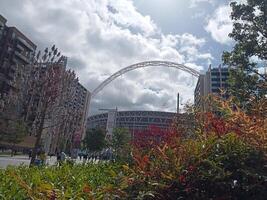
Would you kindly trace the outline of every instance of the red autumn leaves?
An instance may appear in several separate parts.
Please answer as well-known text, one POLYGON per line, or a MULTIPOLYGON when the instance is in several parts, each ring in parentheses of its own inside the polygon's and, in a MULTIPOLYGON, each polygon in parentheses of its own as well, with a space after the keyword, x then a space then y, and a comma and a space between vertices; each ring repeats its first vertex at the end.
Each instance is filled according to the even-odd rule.
POLYGON ((158 145, 162 143, 168 143, 172 138, 175 134, 174 130, 170 128, 171 129, 162 129, 156 126, 152 126, 152 125, 147 128, 148 129, 142 130, 134 130, 133 133, 133 139, 132 143, 134 147, 143 148, 151 148, 158 145))

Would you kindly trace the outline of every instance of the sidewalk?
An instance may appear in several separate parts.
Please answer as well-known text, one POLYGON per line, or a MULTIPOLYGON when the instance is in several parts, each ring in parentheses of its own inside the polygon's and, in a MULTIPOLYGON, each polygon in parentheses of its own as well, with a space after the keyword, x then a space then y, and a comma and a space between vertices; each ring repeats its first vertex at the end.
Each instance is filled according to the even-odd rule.
POLYGON ((21 159, 25 160, 29 160, 29 156, 27 155, 16 155, 12 156, 9 154, 3 154, 1 155, 0 153, 0 159, 1 157, 4 158, 9 158, 23 160, 21 159))

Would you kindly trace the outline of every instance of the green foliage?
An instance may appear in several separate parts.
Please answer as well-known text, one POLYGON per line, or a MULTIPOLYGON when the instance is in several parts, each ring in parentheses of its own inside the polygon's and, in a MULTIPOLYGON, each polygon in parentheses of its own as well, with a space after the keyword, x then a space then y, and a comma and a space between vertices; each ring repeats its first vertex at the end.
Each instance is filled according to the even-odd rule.
MULTIPOLYGON (((27 199, 30 197, 33 199, 53 199, 52 196, 54 196, 58 199, 102 199, 108 194, 104 192, 114 186, 120 186, 120 181, 117 175, 120 168, 120 166, 113 164, 98 164, 76 165, 68 165, 66 164, 59 167, 54 166, 48 167, 33 167, 29 168, 25 166, 16 167, 10 167, 5 170, 0 170, 0 199, 27 199)), ((108 193, 112 195, 112 192, 108 193)))
POLYGON ((91 151, 99 151, 103 149, 106 146, 105 133, 102 129, 94 129, 92 130, 87 130, 86 135, 83 141, 84 147, 91 151))
POLYGON ((128 170, 132 181, 129 191, 133 190, 131 198, 135 199, 140 192, 143 194, 152 193, 154 197, 147 197, 144 199, 265 199, 267 192, 267 134, 266 107, 267 99, 263 98, 253 106, 253 112, 248 113, 244 112, 237 106, 232 103, 231 99, 224 101, 218 98, 213 99, 214 113, 210 112, 206 113, 196 113, 197 119, 196 124, 197 130, 194 138, 181 138, 179 132, 172 136, 171 140, 167 140, 157 146, 151 148, 147 151, 139 148, 134 149, 134 157, 135 163, 132 168, 128 170))
POLYGON ((267 173, 264 166, 267 162, 263 153, 248 146, 243 142, 234 134, 230 134, 216 140, 208 154, 207 157, 200 162, 197 168, 193 173, 189 173, 187 178, 186 185, 191 188, 190 196, 199 199, 221 198, 224 199, 264 199, 267 193, 267 173))
POLYGON ((0 135, 0 140, 8 142, 12 144, 16 144, 22 141, 25 136, 26 136, 28 132, 28 128, 25 123, 24 121, 20 120, 8 120, 5 125, 5 126, 2 127, 0 135))
POLYGON ((113 134, 111 143, 111 147, 114 149, 115 153, 117 159, 122 160, 128 160, 130 156, 131 148, 130 143, 131 139, 131 135, 127 128, 117 128, 113 130, 113 134))
POLYGON ((267 90, 267 79, 266 75, 259 73, 258 68, 263 66, 264 63, 267 59, 267 27, 266 23, 267 9, 267 4, 266 0, 247 0, 247 4, 239 4, 236 2, 231 2, 232 12, 231 16, 234 23, 233 31, 228 35, 236 41, 234 48, 231 52, 224 52, 223 57, 224 63, 234 68, 230 72, 230 92, 232 96, 236 97, 235 100, 241 104, 244 108, 249 105, 249 101, 252 97, 259 98, 266 94, 267 90))
POLYGON ((166 145, 160 147, 139 158, 135 155, 136 161, 133 166, 124 165, 113 163, 87 164, 83 165, 65 164, 59 167, 55 166, 28 167, 24 166, 16 167, 9 167, 5 170, 0 170, 0 197, 3 199, 26 199, 31 197, 33 199, 163 199, 165 200, 172 199, 264 199, 267 194, 267 172, 266 167, 267 161, 264 153, 249 146, 244 142, 236 134, 228 134, 221 137, 211 135, 203 139, 190 139, 178 142, 175 147, 166 145))
POLYGON ((130 187, 132 191, 132 198, 136 198, 137 193, 152 193, 155 198, 147 197, 144 199, 238 199, 264 199, 267 194, 267 173, 266 168, 267 160, 264 153, 251 147, 244 142, 235 134, 230 133, 220 137, 214 135, 210 135, 202 139, 189 140, 177 142, 175 146, 170 146, 166 144, 162 147, 152 150, 146 156, 135 156, 137 164, 133 171, 129 170, 131 179, 134 180, 130 187))
MULTIPOLYGON (((81 165, 73 163, 64 164, 58 167, 52 166, 7 168, 6 170, 0 170, 0 196, 7 199, 125 199, 155 199, 161 200, 184 199, 257 199, 261 200, 266 199, 267 191, 267 130, 266 111, 267 99, 262 99, 262 103, 254 105, 255 112, 245 113, 237 106, 233 107, 231 100, 223 101, 215 97, 214 102, 215 111, 220 111, 220 115, 211 112, 197 115, 200 119, 195 122, 197 129, 192 137, 182 137, 178 131, 167 134, 165 139, 158 141, 156 145, 146 144, 150 148, 145 148, 141 145, 134 146, 131 150, 133 157, 132 163, 118 162, 97 163, 81 165)), ((124 155, 128 152, 123 148, 127 147, 129 136, 124 129, 114 130, 114 147, 124 155)), ((157 129, 151 133, 155 134, 157 129)))

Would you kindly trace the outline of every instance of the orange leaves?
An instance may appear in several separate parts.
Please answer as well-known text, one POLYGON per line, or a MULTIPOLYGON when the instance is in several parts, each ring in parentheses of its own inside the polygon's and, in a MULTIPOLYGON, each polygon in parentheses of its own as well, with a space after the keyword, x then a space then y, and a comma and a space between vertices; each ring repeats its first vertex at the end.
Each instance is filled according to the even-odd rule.
POLYGON ((92 191, 91 187, 87 184, 86 183, 82 190, 84 193, 90 193, 92 191))
POLYGON ((157 151, 162 158, 167 159, 168 159, 168 157, 165 152, 168 146, 167 143, 165 144, 164 145, 162 148, 159 146, 155 147, 157 148, 157 151))
POLYGON ((147 168, 149 163, 149 159, 148 155, 141 156, 139 155, 135 155, 134 158, 135 161, 137 165, 136 165, 139 170, 145 172, 147 168))
POLYGON ((210 134, 214 134, 220 137, 221 136, 229 133, 233 133, 237 134, 240 138, 248 144, 254 147, 259 148, 265 151, 267 150, 267 99, 265 98, 252 102, 252 108, 246 112, 233 103, 231 99, 227 100, 224 100, 217 97, 213 97, 212 101, 214 102, 215 107, 213 107, 211 111, 207 113, 198 113, 204 121, 198 121, 200 127, 202 122, 204 125, 203 133, 206 135, 210 134))
POLYGON ((149 161, 149 158, 146 154, 143 158, 143 161, 146 165, 149 161))
MULTIPOLYGON (((143 132, 140 136, 143 145, 135 146, 133 154, 134 158, 133 170, 131 174, 135 179, 135 183, 139 181, 145 187, 152 188, 157 187, 161 192, 161 188, 154 183, 170 186, 166 191, 173 191, 173 187, 178 188, 178 191, 192 194, 194 190, 195 193, 194 187, 198 187, 196 179, 205 182, 210 176, 213 172, 216 178, 224 162, 220 162, 225 159, 228 166, 229 160, 233 159, 233 163, 237 162, 237 159, 246 159, 242 157, 237 157, 242 155, 246 156, 245 151, 252 149, 257 151, 264 152, 267 156, 267 109, 263 107, 267 102, 256 107, 259 109, 249 113, 244 111, 229 100, 227 101, 217 98, 212 108, 209 112, 203 113, 195 113, 196 121, 194 124, 196 126, 194 134, 184 137, 176 131, 170 131, 165 135, 158 130, 152 129, 147 132, 143 132), (240 154, 232 154, 233 150, 240 150, 240 154), (160 140, 150 140, 152 138, 160 138, 160 140), (149 140, 142 138, 147 135, 149 140), (206 176, 205 180, 201 177, 206 176)), ((219 176, 228 176, 228 174, 223 173, 219 176)), ((206 190, 212 190, 209 185, 206 190)), ((200 184, 200 189, 204 186, 200 184)))
POLYGON ((175 178, 171 175, 168 175, 162 172, 160 174, 162 178, 170 180, 173 180, 175 178))

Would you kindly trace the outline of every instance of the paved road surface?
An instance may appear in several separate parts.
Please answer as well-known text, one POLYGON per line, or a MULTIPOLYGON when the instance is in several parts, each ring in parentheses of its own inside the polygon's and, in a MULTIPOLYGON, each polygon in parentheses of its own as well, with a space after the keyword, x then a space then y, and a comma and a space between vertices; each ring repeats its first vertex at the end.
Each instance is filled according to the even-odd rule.
MULTIPOLYGON (((29 165, 30 161, 29 157, 27 156, 16 156, 12 157, 8 156, 0 156, 0 168, 5 168, 9 165, 16 166, 18 166, 22 164, 27 165, 29 165)), ((46 161, 49 165, 53 165, 56 164, 56 157, 48 157, 47 161, 46 161)), ((83 160, 77 159, 74 161, 77 163, 83 163, 83 160)), ((96 160, 93 161, 91 160, 85 162, 92 162, 97 163, 100 161, 96 160)))
MULTIPOLYGON (((22 165, 20 164, 28 165, 30 164, 30 160, 28 156, 16 156, 12 157, 8 156, 0 156, 0 168, 5 168, 9 165, 16 166, 22 165)), ((52 165, 56 163, 56 157, 51 157, 51 159, 49 158, 47 159, 47 163, 50 165, 52 165)))
POLYGON ((12 157, 8 156, 1 156, 0 159, 0 168, 5 168, 9 165, 18 166, 22 164, 29 165, 30 161, 28 157, 24 156, 16 156, 12 157))

